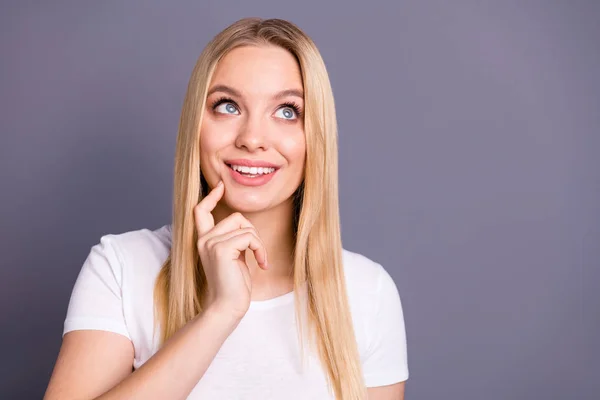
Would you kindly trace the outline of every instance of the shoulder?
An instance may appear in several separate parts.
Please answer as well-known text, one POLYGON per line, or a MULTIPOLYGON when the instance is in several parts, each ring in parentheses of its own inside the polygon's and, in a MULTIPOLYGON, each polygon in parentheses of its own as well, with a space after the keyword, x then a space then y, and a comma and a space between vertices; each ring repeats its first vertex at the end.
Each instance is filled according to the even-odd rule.
POLYGON ((150 229, 146 228, 128 231, 121 233, 106 234, 101 237, 100 244, 105 243, 112 247, 123 256, 136 256, 148 251, 155 252, 170 248, 171 240, 171 225, 165 225, 155 229, 150 229))
POLYGON ((104 281, 110 279, 124 292, 132 290, 141 286, 151 285, 159 272, 170 251, 171 243, 171 225, 165 225, 155 229, 142 229, 102 235, 98 243, 93 245, 80 273, 80 279, 97 275, 102 277, 104 281), (92 275, 86 271, 93 271, 92 275))
POLYGON ((376 294, 385 280, 393 280, 385 268, 381 264, 366 256, 356 252, 351 251, 347 249, 343 249, 343 263, 349 297, 362 297, 376 294))
POLYGON ((79 329, 94 329, 107 330, 123 334, 132 340, 138 351, 141 338, 146 337, 145 331, 152 332, 153 292, 155 281, 164 262, 168 257, 171 245, 171 225, 165 225, 156 229, 142 229, 103 235, 92 248, 80 271, 71 295, 64 332, 79 329))
POLYGON ((381 296, 387 296, 390 291, 398 293, 394 281, 388 272, 381 264, 366 256, 343 248, 343 263, 347 292, 349 301, 352 311, 358 322, 362 319, 375 312, 381 301, 385 301, 381 296))
POLYGON ((379 263, 364 255, 344 249, 343 252, 343 263, 348 299, 359 341, 361 341, 361 337, 360 333, 370 329, 368 326, 373 324, 373 319, 382 315, 382 310, 390 305, 400 302, 399 295, 396 284, 389 272, 379 263))
POLYGON ((363 255, 344 250, 343 255, 348 297, 357 342, 367 387, 384 386, 403 381, 408 378, 406 335, 404 321, 404 315, 397 285, 388 272, 382 265, 363 255))
POLYGON ((161 265, 168 256, 171 245, 171 225, 165 225, 155 229, 150 229, 146 228, 119 233, 107 234, 102 236, 99 243, 95 246, 103 251, 112 253, 117 262, 114 267, 122 269, 138 269, 142 265, 147 269, 152 270, 156 268, 156 263, 161 265))

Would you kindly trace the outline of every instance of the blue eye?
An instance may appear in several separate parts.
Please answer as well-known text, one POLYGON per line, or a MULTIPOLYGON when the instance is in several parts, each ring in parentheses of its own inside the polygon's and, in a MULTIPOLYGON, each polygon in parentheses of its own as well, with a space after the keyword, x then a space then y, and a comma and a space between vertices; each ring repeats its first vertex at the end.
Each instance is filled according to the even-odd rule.
POLYGON ((214 107, 215 111, 226 114, 234 114, 238 113, 239 115, 239 112, 235 106, 231 103, 227 102, 224 102, 214 107))
POLYGON ((283 107, 279 109, 278 109, 275 115, 281 118, 290 120, 295 119, 296 115, 296 111, 289 107, 283 107))
MULTIPOLYGON (((292 121, 296 120, 303 115, 303 110, 299 105, 293 102, 287 102, 282 104, 276 112, 276 116, 285 120, 292 121)), ((222 97, 211 103, 211 107, 214 111, 222 114, 239 115, 240 113, 238 106, 233 100, 227 97, 222 97)))

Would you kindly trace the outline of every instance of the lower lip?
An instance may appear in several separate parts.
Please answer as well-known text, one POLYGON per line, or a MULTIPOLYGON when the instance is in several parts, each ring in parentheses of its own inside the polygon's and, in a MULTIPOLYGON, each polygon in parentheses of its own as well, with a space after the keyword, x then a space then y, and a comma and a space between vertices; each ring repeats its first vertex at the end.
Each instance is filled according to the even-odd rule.
POLYGON ((275 169, 275 171, 269 174, 262 174, 253 176, 247 176, 240 173, 227 166, 233 179, 238 183, 242 185, 249 186, 260 186, 265 184, 269 182, 273 177, 277 173, 278 169, 275 169))

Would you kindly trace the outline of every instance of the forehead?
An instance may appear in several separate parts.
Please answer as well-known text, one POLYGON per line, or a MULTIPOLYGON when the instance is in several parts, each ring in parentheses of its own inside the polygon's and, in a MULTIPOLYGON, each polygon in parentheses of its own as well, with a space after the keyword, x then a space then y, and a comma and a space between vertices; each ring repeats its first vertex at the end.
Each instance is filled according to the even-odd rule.
POLYGON ((282 90, 303 88, 300 68, 294 56, 288 51, 280 47, 272 45, 263 45, 259 46, 246 46, 233 49, 218 62, 210 86, 221 85, 231 86, 239 91, 244 95, 252 96, 271 95, 282 90))

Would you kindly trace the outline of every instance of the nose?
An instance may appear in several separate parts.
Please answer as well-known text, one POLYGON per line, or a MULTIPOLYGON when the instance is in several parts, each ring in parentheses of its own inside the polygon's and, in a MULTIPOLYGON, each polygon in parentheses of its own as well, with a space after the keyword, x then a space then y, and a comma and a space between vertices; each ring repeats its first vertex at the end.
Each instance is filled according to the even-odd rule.
POLYGON ((267 126, 258 115, 254 117, 248 117, 244 124, 240 128, 235 143, 236 147, 245 149, 250 152, 254 152, 260 149, 267 150, 268 146, 267 141, 267 126))

